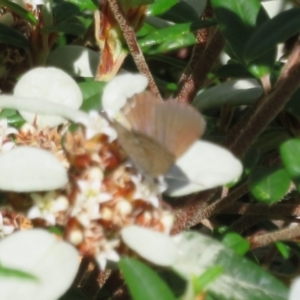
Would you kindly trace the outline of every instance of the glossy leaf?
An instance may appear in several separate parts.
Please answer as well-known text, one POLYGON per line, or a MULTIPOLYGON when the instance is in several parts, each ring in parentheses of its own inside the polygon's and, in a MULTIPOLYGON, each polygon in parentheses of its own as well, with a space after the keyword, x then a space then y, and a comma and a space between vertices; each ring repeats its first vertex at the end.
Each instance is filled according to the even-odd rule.
POLYGON ((148 7, 147 11, 147 15, 159 15, 163 13, 169 9, 179 1, 177 0, 165 0, 163 1, 155 1, 150 5, 148 7))
POLYGON ((271 203, 269 204, 279 201, 286 193, 289 187, 291 182, 290 177, 285 169, 273 167, 272 168, 260 167, 252 171, 250 175, 249 182, 250 191, 253 196, 258 200, 262 202, 271 203))
POLYGON ((201 292, 205 291, 205 290, 209 284, 219 277, 223 272, 223 268, 219 266, 215 266, 208 269, 202 274, 193 280, 195 292, 197 294, 201 293, 201 292))
POLYGON ((282 242, 276 242, 276 244, 275 244, 277 249, 280 253, 284 259, 288 259, 290 256, 291 251, 290 250, 289 246, 288 246, 282 242))
POLYGON ((2 109, 2 110, 0 113, 0 120, 5 118, 6 119, 8 124, 18 128, 22 126, 25 122, 25 121, 22 117, 16 110, 12 109, 2 109))
POLYGON ((173 6, 162 15, 162 18, 175 23, 181 23, 193 21, 197 21, 199 18, 198 14, 193 7, 188 4, 187 2, 183 1, 179 1, 178 3, 173 6))
POLYGON ((6 44, 22 48, 28 48, 29 46, 29 42, 21 33, 14 29, 10 27, 0 23, 0 42, 6 44))
MULTIPOLYGON (((219 24, 219 27, 234 55, 241 63, 245 63, 243 55, 245 45, 254 32, 264 23, 270 19, 258 0, 247 1, 241 0, 230 0, 226 1, 218 0, 212 0, 211 2, 214 9, 215 15, 219 24)), ((275 47, 263 56, 259 56, 255 61, 247 61, 247 67, 250 73, 256 77, 260 78, 266 74, 269 74, 275 62, 275 47)))
POLYGON ((101 97, 103 89, 105 85, 105 83, 103 82, 91 81, 89 82, 83 82, 79 84, 83 97, 83 102, 81 108, 82 110, 86 111, 95 110, 99 111, 102 107, 101 102, 101 97))
POLYGON ((80 13, 80 11, 79 7, 72 3, 65 1, 61 1, 54 7, 53 12, 54 17, 57 23, 63 22, 80 13))
POLYGON ((274 277, 257 265, 245 258, 238 255, 220 243, 204 235, 194 232, 186 232, 174 237, 178 246, 179 256, 173 267, 178 272, 188 280, 192 274, 194 276, 199 276, 205 272, 209 268, 218 266, 223 268, 223 273, 207 287, 208 293, 212 295, 214 299, 223 300, 243 300, 247 299, 256 300, 287 300, 288 288, 274 277))
POLYGON ((244 50, 244 57, 247 61, 254 59, 267 52, 278 44, 285 41, 292 36, 296 34, 300 31, 300 8, 295 8, 284 12, 278 15, 261 26, 248 41, 244 50))
POLYGON ((281 158, 286 170, 293 179, 299 179, 300 177, 300 139, 292 139, 287 141, 281 145, 280 150, 281 158))
POLYGON ((139 299, 148 300, 154 300, 152 299, 161 300, 174 300, 175 298, 171 291, 166 284, 151 268, 139 261, 134 259, 128 258, 124 258, 119 261, 119 266, 127 284, 130 292, 134 300, 141 300, 139 299))
POLYGON ((297 89, 295 93, 293 94, 291 98, 287 104, 285 108, 288 112, 296 117, 300 117, 300 100, 299 102, 300 94, 300 89, 297 89))
POLYGON ((231 80, 220 84, 208 89, 205 91, 197 95, 192 104, 201 111, 205 109, 208 109, 220 106, 226 104, 234 106, 237 105, 246 105, 253 104, 256 99, 264 92, 257 80, 253 79, 244 79, 240 80, 231 80))
POLYGON ((215 75, 218 77, 223 78, 250 78, 254 76, 249 72, 247 70, 242 64, 238 63, 229 63, 226 65, 224 65, 219 68, 219 69, 215 71, 215 75))
POLYGON ((183 24, 179 24, 167 27, 167 28, 160 29, 153 32, 143 38, 139 40, 139 43, 142 48, 148 46, 152 46, 158 44, 160 44, 168 40, 176 38, 176 37, 186 33, 190 32, 190 29, 191 23, 185 23, 183 24))
POLYGON ((37 24, 37 20, 33 14, 19 5, 11 1, 7 0, 0 0, 0 7, 5 7, 9 9, 17 15, 21 17, 23 19, 27 21, 33 25, 35 25, 37 24))
POLYGON ((72 3, 78 7, 79 7, 80 10, 84 10, 88 9, 89 10, 93 10, 93 11, 97 9, 98 9, 98 8, 92 0, 68 0, 68 2, 72 3))
POLYGON ((227 233, 222 240, 222 243, 226 246, 231 249, 236 253, 240 255, 244 255, 250 248, 250 242, 238 234, 237 233, 229 232, 231 233, 227 233))
POLYGON ((76 45, 68 45, 66 46, 58 47, 53 51, 50 54, 47 59, 47 65, 57 67, 65 71, 69 74, 73 76, 88 77, 93 77, 95 76, 100 56, 98 52, 97 52, 85 47, 76 45))

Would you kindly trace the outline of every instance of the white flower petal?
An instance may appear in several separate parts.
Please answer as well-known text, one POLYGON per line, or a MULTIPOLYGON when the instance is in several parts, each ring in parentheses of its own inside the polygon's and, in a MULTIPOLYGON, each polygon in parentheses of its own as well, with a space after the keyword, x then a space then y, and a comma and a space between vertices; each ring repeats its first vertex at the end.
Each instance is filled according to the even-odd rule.
POLYGON ((100 54, 85 47, 74 45, 69 45, 67 46, 63 46, 58 48, 50 53, 49 57, 47 59, 47 65, 57 67, 62 69, 68 73, 74 76, 89 77, 94 77, 96 73, 97 68, 100 54))
POLYGON ((31 112, 35 114, 49 115, 59 116, 70 120, 76 123, 89 124, 89 115, 81 110, 71 108, 65 105, 63 105, 46 100, 41 97, 37 98, 32 97, 32 98, 16 96, 6 95, 0 95, 0 107, 5 108, 14 109, 26 112, 31 112))
POLYGON ((300 277, 297 277, 292 284, 290 291, 289 297, 288 300, 299 300, 300 298, 300 277))
POLYGON ((20 279, 13 277, 1 277, 0 284, 0 300, 12 300, 16 299, 29 300, 35 299, 42 300, 57 300, 68 289, 74 279, 78 269, 79 263, 77 251, 70 245, 62 241, 57 240, 53 235, 44 230, 38 229, 18 232, 11 235, 0 242, 0 261, 5 267, 24 271, 37 277, 38 281, 20 279))
MULTIPOLYGON (((74 79, 66 73, 58 68, 50 67, 46 68, 40 67, 31 70, 21 77, 21 78, 16 85, 14 91, 14 95, 19 97, 42 99, 57 103, 72 108, 78 109, 82 103, 82 96, 81 91, 74 79)), ((32 124, 35 122, 40 129, 47 127, 54 127, 61 124, 65 121, 62 117, 55 116, 39 115, 36 119, 36 115, 21 110, 21 115, 28 123, 32 124)), ((40 103, 35 104, 40 106, 40 103)))
POLYGON ((131 225, 121 230, 121 236, 125 244, 145 259, 157 265, 164 266, 171 266, 175 261, 177 257, 177 249, 175 243, 170 236, 163 233, 154 231, 149 229, 134 225, 131 225))
POLYGON ((133 74, 127 73, 129 74, 123 74, 117 76, 106 85, 103 92, 102 101, 102 105, 103 109, 107 112, 110 117, 114 117, 126 103, 127 99, 131 97, 135 94, 140 93, 145 90, 148 84, 148 79, 144 75, 138 74, 133 74))
POLYGON ((242 174, 242 165, 240 161, 232 155, 233 154, 224 148, 209 142, 203 141, 196 141, 177 161, 165 177, 168 187, 166 193, 171 196, 180 196, 208 189, 229 183, 237 179, 242 174))
POLYGON ((68 179, 66 170, 62 164, 51 152, 44 150, 27 146, 19 146, 1 155, 0 156, 0 163, 1 167, 0 178, 0 189, 10 191, 20 192, 43 191, 61 188, 68 182, 68 179))

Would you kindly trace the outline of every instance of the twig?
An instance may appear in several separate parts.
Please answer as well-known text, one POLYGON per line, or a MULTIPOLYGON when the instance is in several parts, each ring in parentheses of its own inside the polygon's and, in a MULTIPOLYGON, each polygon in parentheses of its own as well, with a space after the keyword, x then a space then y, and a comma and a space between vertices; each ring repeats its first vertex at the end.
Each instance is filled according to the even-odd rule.
POLYGON ((232 191, 229 195, 225 197, 218 200, 210 205, 208 205, 209 200, 213 198, 216 193, 216 189, 208 191, 199 195, 194 195, 194 197, 189 199, 183 203, 181 207, 177 205, 174 209, 175 211, 176 220, 173 228, 173 232, 176 233, 189 228, 197 224, 202 220, 211 217, 211 216, 237 200, 238 199, 247 193, 247 184, 243 183, 232 191))
POLYGON ((300 225, 291 228, 287 228, 270 233, 261 235, 258 235, 250 238, 251 247, 252 249, 261 247, 266 246, 273 243, 277 241, 287 241, 295 239, 295 238, 300 236, 300 225))
POLYGON ((192 101, 200 87, 204 84, 207 75, 218 58, 223 48, 224 44, 224 40, 218 28, 210 31, 211 35, 206 47, 204 53, 201 54, 203 45, 202 44, 202 36, 201 31, 198 31, 197 36, 197 43, 195 47, 194 52, 189 65, 189 69, 185 71, 185 73, 181 79, 180 84, 181 85, 179 94, 178 94, 177 98, 179 102, 188 103, 192 101), (197 54, 199 50, 200 54, 197 54))
POLYGON ((262 221, 265 220, 265 216, 250 216, 244 215, 246 216, 243 216, 231 225, 230 228, 234 231, 239 232, 237 233, 242 233, 253 226, 262 221))
MULTIPOLYGON (((206 62, 202 60, 202 56, 204 53, 205 47, 206 47, 211 29, 209 28, 204 28, 196 32, 196 43, 193 49, 193 53, 188 65, 185 69, 179 81, 180 90, 178 96, 178 101, 186 103, 190 103, 202 83, 201 76, 199 76, 200 72, 203 72, 200 65, 206 62)), ((203 14, 202 19, 211 18, 213 15, 213 10, 209 1, 208 0, 205 10, 203 14)), ((206 71, 204 75, 206 76, 206 71)), ((209 67, 206 68, 210 69, 209 67)))
POLYGON ((128 23, 117 0, 108 0, 109 6, 113 13, 115 18, 119 25, 127 44, 131 54, 134 60, 139 71, 147 77, 149 81, 149 87, 151 91, 155 94, 158 99, 162 99, 159 91, 151 73, 140 48, 137 42, 135 32, 134 30, 128 23))
POLYGON ((221 211, 220 213, 225 214, 230 214, 249 215, 247 216, 254 215, 262 215, 268 218, 282 217, 291 216, 295 217, 300 216, 300 203, 294 204, 282 204, 280 203, 272 206, 264 204, 234 203, 221 211))
POLYGON ((289 100, 292 95, 299 86, 300 82, 300 41, 295 46, 291 54, 287 63, 284 68, 280 77, 273 90, 268 94, 260 98, 253 107, 246 112, 242 119, 232 130, 230 134, 224 142, 224 145, 228 147, 233 153, 239 157, 243 156, 249 148, 250 146, 271 121, 277 116, 284 106, 289 100))

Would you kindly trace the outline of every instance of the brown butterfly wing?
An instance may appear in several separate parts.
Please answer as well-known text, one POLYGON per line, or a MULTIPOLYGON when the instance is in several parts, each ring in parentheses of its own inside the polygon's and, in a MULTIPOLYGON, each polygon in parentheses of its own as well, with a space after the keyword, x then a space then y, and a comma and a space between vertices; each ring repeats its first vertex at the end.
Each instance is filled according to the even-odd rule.
POLYGON ((145 173, 153 177, 165 174, 171 167, 175 161, 175 156, 171 153, 163 146, 150 137, 142 133, 134 131, 130 131, 125 128, 119 123, 116 122, 112 124, 116 130, 118 134, 118 138, 119 142, 124 150, 130 157, 134 164, 138 167, 145 173))
POLYGON ((155 117, 155 126, 154 124, 155 131, 154 138, 168 149, 172 153, 177 157, 181 156, 190 146, 194 142, 201 136, 203 135, 205 128, 205 121, 201 114, 196 109, 189 105, 188 105, 170 100, 156 104, 155 117))
POLYGON ((152 93, 146 91, 142 93, 135 95, 129 99, 122 110, 127 120, 131 126, 131 129, 137 131, 141 132, 149 136, 154 137, 155 114, 156 104, 162 102, 155 97, 154 97, 152 93))

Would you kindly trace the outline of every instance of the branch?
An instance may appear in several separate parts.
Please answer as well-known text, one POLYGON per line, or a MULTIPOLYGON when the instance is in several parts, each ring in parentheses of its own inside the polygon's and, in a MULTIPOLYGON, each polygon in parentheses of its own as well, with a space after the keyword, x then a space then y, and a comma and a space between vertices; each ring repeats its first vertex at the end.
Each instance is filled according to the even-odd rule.
POLYGON ((274 88, 270 93, 260 98, 253 107, 246 112, 242 119, 232 130, 230 134, 224 142, 224 145, 228 147, 233 153, 239 157, 242 157, 247 151, 251 145, 259 135, 280 112, 293 94, 299 86, 300 82, 300 41, 295 46, 283 70, 281 75, 274 88))
POLYGON ((267 245, 272 244, 277 241, 289 241, 294 239, 300 236, 300 225, 291 228, 287 228, 270 233, 261 235, 254 236, 249 239, 251 244, 251 249, 262 247, 267 245))
POLYGON ((214 64, 218 59, 224 45, 224 40, 219 30, 215 29, 214 31, 210 30, 211 38, 208 42, 204 52, 203 51, 202 30, 198 31, 197 36, 197 43, 194 49, 193 55, 189 64, 189 65, 182 76, 179 83, 181 86, 180 91, 177 97, 178 101, 185 103, 190 103, 194 98, 199 89, 204 84, 207 75, 212 68, 214 64))
POLYGON ((151 73, 142 52, 137 42, 135 32, 133 28, 129 25, 124 15, 121 7, 117 0, 108 0, 109 6, 113 13, 115 18, 118 23, 131 54, 134 60, 139 71, 147 77, 149 81, 149 87, 151 91, 158 99, 162 99, 159 91, 151 73))

